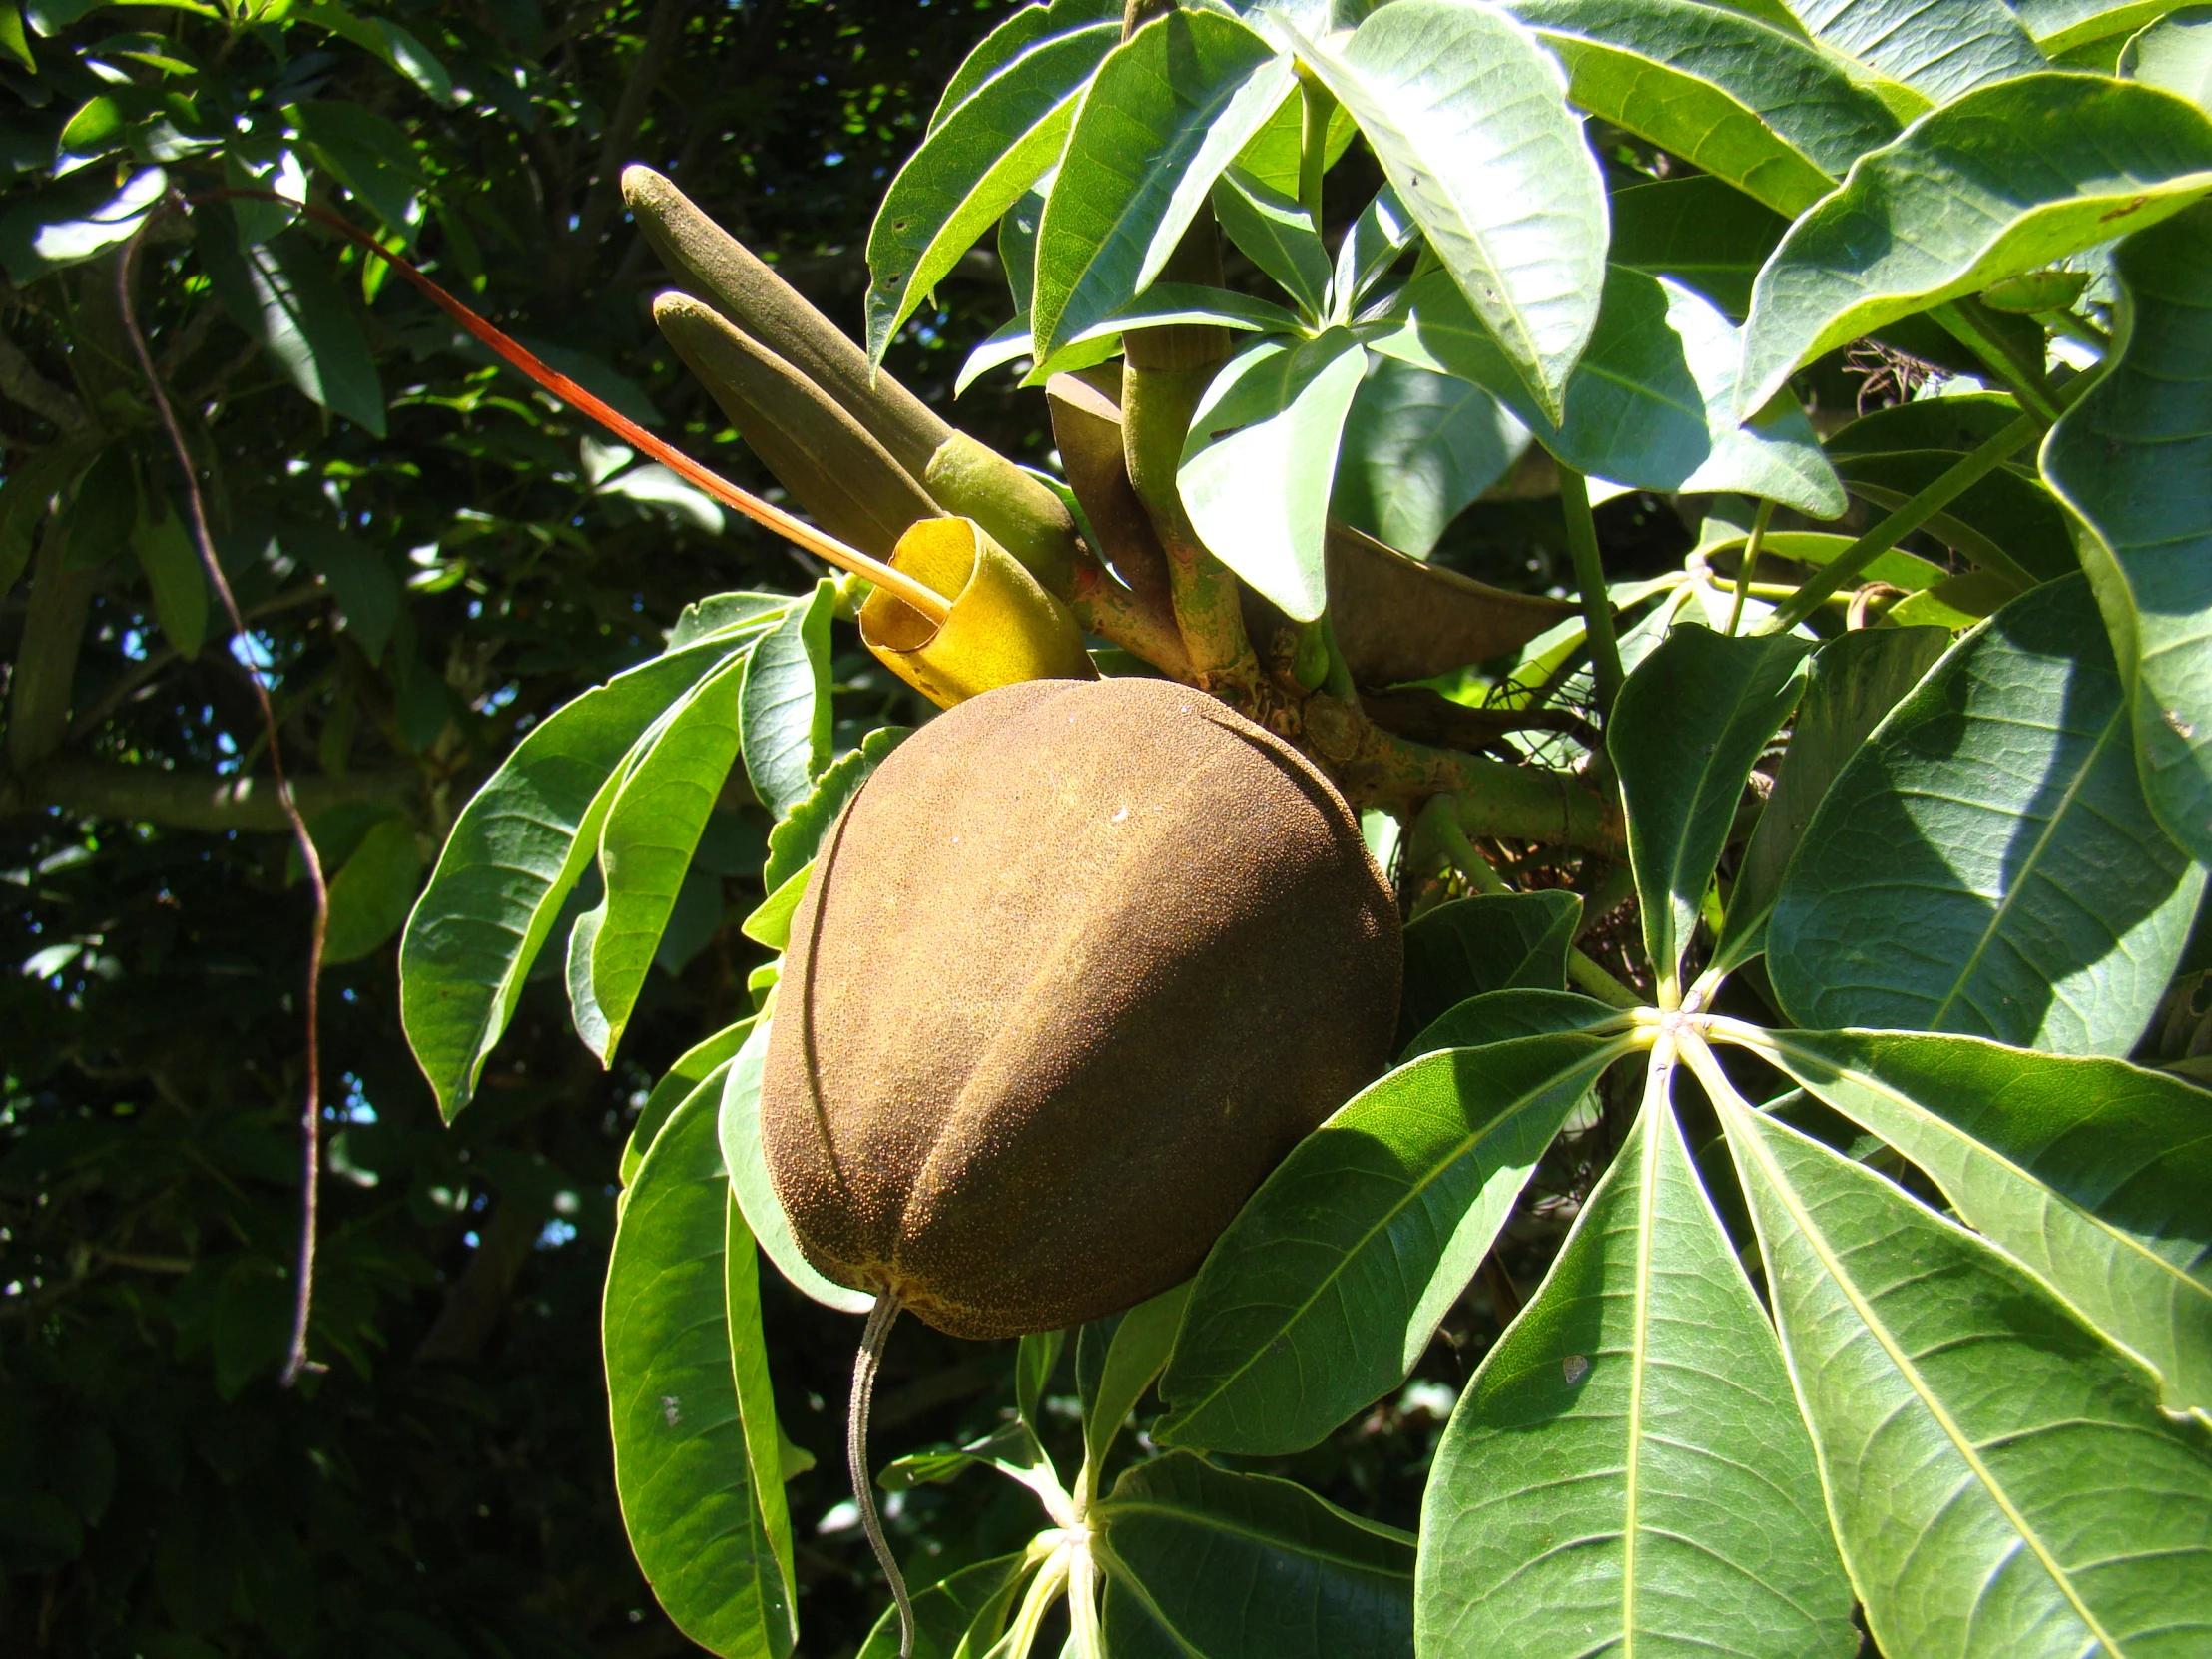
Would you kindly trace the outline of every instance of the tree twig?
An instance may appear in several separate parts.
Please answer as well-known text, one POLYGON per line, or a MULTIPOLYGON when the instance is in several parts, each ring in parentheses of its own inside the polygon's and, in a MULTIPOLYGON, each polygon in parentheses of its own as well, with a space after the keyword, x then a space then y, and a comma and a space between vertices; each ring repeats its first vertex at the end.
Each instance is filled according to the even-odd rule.
MULTIPOLYGON (((328 921, 328 889, 318 853, 284 772, 278 723, 264 677, 250 676, 262 717, 278 804, 295 839, 307 874, 313 905, 304 999, 305 1073, 301 1119, 302 1157, 301 1223, 295 1279, 292 1331, 279 1382, 289 1388, 312 1364, 307 1355, 319 1206, 320 1119, 319 1080, 319 985, 328 921)), ((150 214, 125 245, 116 268, 116 292, 122 323, 183 474, 192 529, 204 569, 238 635, 246 633, 246 622, 213 544, 195 462, 136 314, 133 280, 138 254, 151 229, 177 207, 172 202, 150 214)))

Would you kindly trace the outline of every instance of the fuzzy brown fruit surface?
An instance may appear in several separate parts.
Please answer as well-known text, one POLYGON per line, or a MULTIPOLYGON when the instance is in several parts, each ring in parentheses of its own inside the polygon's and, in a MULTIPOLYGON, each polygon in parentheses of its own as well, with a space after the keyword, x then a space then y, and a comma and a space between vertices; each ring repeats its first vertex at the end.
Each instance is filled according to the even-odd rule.
POLYGON ((862 1291, 893 1291, 919 1318, 951 1335, 981 1340, 1062 1328, 1124 1309, 1189 1277, 1253 1189, 1299 1140, 1385 1064, 1403 971, 1396 908, 1344 800, 1298 752, 1205 694, 1158 680, 1008 685, 957 705, 885 759, 830 832, 794 922, 776 1002, 761 1104, 766 1161, 803 1252, 827 1276, 862 1291))

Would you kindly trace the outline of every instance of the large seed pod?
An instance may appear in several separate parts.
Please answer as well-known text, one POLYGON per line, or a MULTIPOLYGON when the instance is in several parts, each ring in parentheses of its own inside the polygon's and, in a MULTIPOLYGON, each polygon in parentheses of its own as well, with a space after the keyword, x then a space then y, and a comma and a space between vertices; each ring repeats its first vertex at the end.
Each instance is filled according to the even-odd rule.
POLYGON ((1126 1308, 1187 1278, 1254 1188, 1299 1139, 1383 1067, 1398 1007, 1402 952, 1395 907, 1343 798, 1296 750, 1206 695, 1158 680, 1010 685, 959 704, 885 759, 831 830, 797 914, 779 987, 761 1101, 766 1160, 803 1252, 828 1277, 861 1290, 894 1293, 927 1324, 978 1340, 1067 1327, 1126 1308))

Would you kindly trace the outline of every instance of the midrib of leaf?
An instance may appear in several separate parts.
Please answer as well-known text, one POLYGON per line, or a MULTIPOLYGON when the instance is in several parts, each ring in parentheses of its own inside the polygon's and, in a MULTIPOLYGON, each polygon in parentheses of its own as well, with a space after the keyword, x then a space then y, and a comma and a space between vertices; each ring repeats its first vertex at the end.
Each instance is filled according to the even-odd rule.
POLYGON ((2074 804, 2077 795, 2128 713, 2124 699, 2107 722, 2048 818, 2010 887, 1996 907, 1986 927, 1955 978, 1952 988, 1930 1018, 1930 1029, 1945 1029, 1940 1024, 1973 976, 1990 945, 2006 921, 2014 903, 2029 886, 2052 839, 2074 804))
POLYGON ((1641 1456, 1645 1413, 1644 1387, 1649 1334, 1653 1221, 1662 1118, 1668 1111, 1669 1083, 1675 1059, 1671 1052, 1653 1049, 1642 1108, 1644 1139, 1639 1168, 1640 1187, 1636 1211, 1637 1253, 1634 1283, 1635 1319, 1632 1347, 1625 1474, 1622 1585, 1622 1659, 1634 1659, 1637 1643, 1638 1548, 1641 1456))
MULTIPOLYGON (((1746 1130, 1736 1137, 1749 1147, 1769 1185, 1790 1216, 1794 1226, 1861 1321, 2019 1537, 2035 1557, 2110 1659, 2125 1659, 2126 1651, 2117 1644, 2081 1599, 2073 1583, 1980 1457, 1979 1451, 1957 1425, 1827 1247, 1826 1240, 1787 1183, 1756 1130, 1746 1130)), ((1715 1105, 1728 1117, 1748 1115, 1744 1105, 1716 1096, 1715 1105)), ((1939 1216, 1936 1218, 1941 1225, 1956 1227, 1939 1216)))
MULTIPOLYGON (((1358 1256, 1419 1197, 1474 1147, 1511 1124, 1539 1098, 1562 1085, 1564 1080, 1591 1067, 1599 1070, 1638 1045, 1638 1036, 1631 1034, 1604 1045, 1520 1096, 1476 1133, 1463 1138, 1449 1155, 1437 1160, 1428 1172, 1407 1186, 1402 1196, 1354 1245, 1341 1253, 1338 1263, 1312 1287, 1311 1293, 1279 1322, 1278 1334, 1297 1325, 1342 1275, 1345 1265, 1358 1256)), ((1211 1390, 1175 1412, 1187 1418, 1215 1401, 1263 1358, 1273 1339, 1229 1374, 1211 1390)))
MULTIPOLYGON (((1971 1136, 1881 1079, 1856 1068, 1807 1051, 1790 1042, 1788 1034, 1732 1024, 1728 1033, 1754 1052, 1764 1047, 1778 1054, 1797 1055, 1807 1067, 1833 1072, 1888 1100, 1921 1123, 1968 1147, 1986 1161, 2036 1188, 2050 1201, 2170 1277, 2192 1293, 2212 1304, 2212 1287, 2144 1246, 2139 1240, 2082 1207, 1985 1142, 1971 1136), (1763 1040, 1744 1040, 1753 1031, 1763 1040)), ((2142 1172, 2140 1167, 2129 1172, 2130 1178, 2142 1172)))

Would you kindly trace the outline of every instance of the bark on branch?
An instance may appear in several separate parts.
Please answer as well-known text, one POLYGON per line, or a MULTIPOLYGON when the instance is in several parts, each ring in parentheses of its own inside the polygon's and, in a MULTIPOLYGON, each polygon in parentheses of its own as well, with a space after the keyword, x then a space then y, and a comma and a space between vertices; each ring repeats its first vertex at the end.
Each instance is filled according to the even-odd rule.
MULTIPOLYGON (((157 824, 174 830, 283 831, 288 826, 273 780, 265 776, 231 777, 80 759, 61 759, 36 769, 26 777, 0 780, 0 818, 56 808, 84 816, 157 824)), ((340 802, 366 801, 402 803, 419 791, 420 781, 412 771, 363 771, 341 777, 309 776, 292 780, 293 793, 303 816, 309 820, 340 802)))

